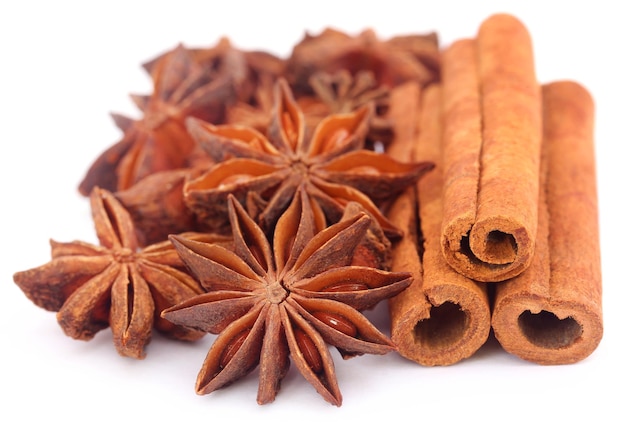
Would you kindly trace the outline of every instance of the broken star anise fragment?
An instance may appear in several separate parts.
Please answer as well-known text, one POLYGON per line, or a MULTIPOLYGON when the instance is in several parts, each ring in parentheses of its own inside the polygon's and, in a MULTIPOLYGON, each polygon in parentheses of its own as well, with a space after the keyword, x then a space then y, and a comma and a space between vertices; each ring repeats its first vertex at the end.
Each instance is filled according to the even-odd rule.
MULTIPOLYGON (((132 219, 110 192, 96 187, 90 197, 93 218, 100 246, 80 241, 62 243, 51 240, 51 260, 42 266, 14 273, 14 281, 31 301, 40 307, 57 313, 57 319, 64 332, 70 337, 81 340, 90 340, 97 332, 110 326, 115 347, 120 355, 141 359, 145 357, 145 346, 149 343, 152 327, 172 338, 191 341, 201 338, 205 333, 174 324, 160 317, 160 312, 164 309, 203 292, 202 288, 189 273, 169 241, 161 242, 139 249, 132 219)), ((227 238, 206 234, 188 234, 189 238, 217 242, 227 242, 227 238)))
POLYGON ((299 190, 288 208, 278 221, 271 245, 263 231, 232 195, 227 200, 232 228, 234 249, 230 251, 218 245, 202 243, 175 236, 171 239, 183 260, 207 291, 163 312, 162 316, 175 323, 218 335, 207 355, 196 380, 196 393, 207 394, 232 383, 258 367, 259 373, 258 404, 273 402, 290 364, 290 358, 300 372, 328 402, 338 406, 342 403, 333 361, 327 345, 335 346, 344 358, 365 354, 383 354, 396 349, 390 339, 378 330, 360 311, 371 308, 381 301, 399 293, 409 285, 412 279, 409 273, 383 271, 375 268, 351 265, 352 256, 369 227, 370 218, 365 214, 353 215, 317 232, 316 216, 304 191, 299 190))
POLYGON ((432 163, 402 163, 387 155, 363 149, 373 108, 372 103, 367 103, 351 113, 328 115, 313 129, 307 129, 305 118, 285 80, 279 79, 275 85, 274 106, 266 136, 253 128, 234 125, 216 125, 192 118, 187 120, 190 133, 216 163, 203 174, 187 182, 183 188, 185 201, 203 223, 219 232, 229 226, 226 204, 227 197, 232 194, 245 206, 250 193, 255 193, 267 202, 256 219, 266 231, 271 231, 278 218, 291 202, 297 189, 302 185, 306 192, 320 204, 330 224, 338 222, 348 202, 357 202, 373 216, 389 238, 398 238, 400 234, 396 227, 387 220, 376 205, 392 198, 405 188, 414 183, 427 171, 433 167, 432 163))

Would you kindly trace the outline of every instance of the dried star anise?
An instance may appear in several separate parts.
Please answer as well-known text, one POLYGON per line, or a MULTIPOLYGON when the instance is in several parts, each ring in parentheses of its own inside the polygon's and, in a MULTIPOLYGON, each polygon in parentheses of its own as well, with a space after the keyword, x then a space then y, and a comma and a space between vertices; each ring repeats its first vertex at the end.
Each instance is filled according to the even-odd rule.
POLYGON ((246 203, 252 193, 267 201, 257 219, 265 230, 270 230, 291 201, 298 187, 303 185, 307 193, 318 201, 330 224, 339 220, 347 203, 351 201, 360 203, 379 223, 389 238, 397 238, 400 234, 375 205, 391 198, 418 179, 424 173, 432 168, 433 163, 402 163, 387 155, 363 149, 364 142, 373 108, 371 102, 350 113, 329 115, 310 131, 306 126, 305 119, 285 80, 279 79, 275 85, 274 108, 266 136, 252 128, 233 125, 215 125, 195 119, 188 119, 188 127, 191 134, 216 162, 207 172, 184 184, 184 200, 203 222, 210 223, 210 229, 221 230, 228 225, 225 200, 229 194, 234 194, 241 203, 246 203))
POLYGON ((319 72, 312 75, 310 79, 310 83, 317 97, 328 106, 330 113, 349 113, 372 101, 376 103, 386 104, 388 100, 389 90, 385 87, 379 86, 374 77, 373 73, 369 71, 359 71, 353 77, 347 70, 343 69, 335 73, 319 72))
POLYGON ((192 163, 197 152, 195 143, 186 130, 185 119, 190 116, 213 122, 223 122, 226 105, 234 102, 235 98, 233 77, 234 69, 241 66, 239 58, 221 61, 219 70, 195 62, 192 54, 184 46, 180 45, 146 67, 153 80, 153 93, 148 96, 133 96, 132 98, 143 114, 142 119, 134 120, 114 114, 115 123, 125 132, 122 139, 103 152, 92 164, 79 186, 80 193, 87 196, 95 186, 112 191, 125 190, 141 179, 155 172, 185 167, 192 163))
POLYGON ((379 142, 385 145, 389 144, 393 136, 392 122, 385 117, 389 104, 389 91, 387 87, 378 85, 373 72, 365 70, 356 72, 354 76, 344 68, 334 73, 318 72, 311 76, 310 83, 318 102, 311 103, 310 97, 299 98, 297 102, 301 105, 307 119, 319 120, 330 114, 343 113, 349 113, 368 103, 373 101, 375 114, 372 116, 367 137, 367 146, 373 146, 379 142), (309 99, 309 104, 305 103, 309 99))
POLYGON ((260 77, 254 93, 248 101, 244 102, 240 101, 227 110, 226 123, 241 126, 251 127, 263 133, 266 132, 269 123, 271 119, 271 112, 273 104, 273 89, 276 79, 270 76, 267 75, 260 77))
POLYGON ((206 394, 232 383, 259 366, 259 384, 257 403, 262 404, 273 402, 292 359, 300 372, 329 403, 339 406, 342 401, 328 344, 337 347, 344 359, 365 353, 383 354, 395 349, 393 343, 360 312, 404 290, 412 282, 410 273, 394 273, 351 264, 353 254, 369 227, 370 218, 365 214, 353 215, 333 225, 319 230, 321 212, 312 208, 305 191, 300 189, 288 208, 278 221, 271 244, 262 230, 232 195, 228 197, 229 214, 232 225, 234 249, 230 251, 218 245, 196 242, 173 235, 171 239, 183 260, 207 291, 163 312, 162 317, 178 324, 219 335, 209 351, 196 381, 196 393, 206 394))
POLYGON ((190 49, 196 61, 201 64, 207 64, 212 67, 216 63, 222 62, 230 56, 238 57, 243 66, 236 69, 237 74, 234 79, 238 102, 254 103, 253 99, 256 89, 263 79, 267 78, 273 81, 284 74, 285 60, 265 51, 243 50, 234 46, 227 37, 223 37, 215 47, 209 48, 204 48, 190 49))
POLYGON ((348 70, 353 75, 360 71, 367 70, 373 72, 379 85, 391 88, 408 81, 415 81, 424 86, 439 80, 439 47, 436 33, 421 35, 413 35, 394 37, 383 41, 371 30, 366 30, 354 37, 333 29, 326 29, 318 35, 307 34, 293 49, 287 61, 285 75, 296 92, 301 93, 311 93, 310 76, 321 71, 333 73, 342 69, 348 70))
POLYGON ((168 239, 168 235, 191 231, 202 232, 207 229, 197 220, 195 215, 185 204, 183 198, 183 187, 187 177, 198 173, 192 169, 176 169, 156 172, 142 179, 126 190, 114 192, 114 196, 131 215, 138 237, 141 246, 152 244, 168 239))
MULTIPOLYGON (((268 111, 271 107, 271 89, 276 79, 284 73, 285 60, 268 52, 262 51, 248 51, 234 47, 228 38, 223 37, 214 47, 188 49, 196 62, 205 67, 215 67, 226 60, 233 62, 232 58, 238 58, 239 66, 230 66, 229 73, 232 80, 236 95, 236 103, 227 106, 225 122, 249 125, 256 128, 264 128, 267 124, 268 111), (269 91, 265 89, 269 86, 269 91), (265 106, 269 106, 266 111, 265 106)), ((152 69, 157 59, 144 65, 147 70, 152 69)), ((214 120, 204 120, 215 123, 214 120)))
MULTIPOLYGON (((110 326, 112 331, 114 344, 120 355, 143 359, 153 328, 170 337, 182 340, 198 340, 204 333, 177 325, 161 318, 159 314, 164 309, 203 292, 202 288, 188 272, 169 241, 154 244, 140 250, 131 218, 110 192, 96 187, 90 197, 93 218, 100 246, 80 241, 64 243, 51 241, 51 261, 41 266, 14 274, 14 280, 28 298, 40 307, 57 313, 57 320, 65 333, 74 339, 89 340, 99 331, 110 326)), ((207 234, 188 234, 188 238, 207 241, 228 243, 229 239, 207 234)))

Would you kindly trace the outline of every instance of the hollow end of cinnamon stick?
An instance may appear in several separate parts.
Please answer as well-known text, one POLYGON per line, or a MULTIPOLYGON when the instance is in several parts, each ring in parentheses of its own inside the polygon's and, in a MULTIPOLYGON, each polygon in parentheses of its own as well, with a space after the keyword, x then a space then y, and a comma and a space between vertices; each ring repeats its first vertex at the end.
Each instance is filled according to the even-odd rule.
POLYGON ((516 295, 500 301, 494 310, 492 322, 495 337, 506 351, 528 361, 543 365, 555 365, 576 363, 588 357, 598 346, 602 337, 602 316, 595 310, 590 308, 588 304, 570 301, 548 301, 531 294, 526 295, 516 295))
POLYGON ((404 238, 395 245, 391 270, 410 271, 414 278, 411 286, 389 301, 392 341, 396 344, 398 352, 403 357, 425 366, 442 366, 454 364, 473 355, 487 340, 491 327, 490 309, 485 286, 467 279, 450 268, 442 257, 437 241, 425 245, 424 252, 420 257, 419 238, 417 234, 416 205, 413 191, 400 195, 389 214, 405 232, 404 238))
MULTIPOLYGON (((404 238, 394 246, 392 270, 410 270, 415 279, 409 288, 389 301, 391 324, 391 337, 402 356, 424 366, 441 366, 454 364, 474 354, 487 340, 490 329, 490 309, 485 286, 460 275, 449 266, 443 258, 439 243, 439 235, 441 224, 442 170, 436 168, 420 179, 416 187, 402 194, 396 201, 389 212, 389 218, 404 232, 404 238)), ((412 148, 414 160, 441 163, 441 116, 440 112, 441 92, 439 85, 432 85, 424 90, 419 108, 412 108, 415 114, 403 120, 419 120, 419 132, 405 140, 412 148)))
POLYGON ((534 251, 534 236, 526 224, 511 217, 502 217, 492 216, 480 222, 476 222, 466 217, 459 217, 447 223, 442 232, 441 244, 444 255, 449 264, 456 270, 463 275, 482 282, 500 282, 517 275, 527 268, 532 258, 534 251))
POLYGON ((421 304, 413 304, 412 308, 405 310, 402 315, 398 316, 392 327, 392 340, 396 343, 399 353, 404 357, 425 366, 444 366, 454 364, 473 355, 487 340, 489 333, 490 314, 489 309, 485 309, 484 299, 481 294, 468 292, 466 288, 443 283, 438 286, 432 287, 429 292, 432 297, 426 297, 421 304))
POLYGON ((558 81, 542 86, 544 124, 543 137, 541 185, 536 253, 530 266, 524 273, 496 287, 492 323, 494 334, 505 350, 526 360, 540 364, 571 364, 585 359, 597 348, 603 336, 601 271, 593 131, 594 119, 594 104, 590 94, 578 82, 558 81))

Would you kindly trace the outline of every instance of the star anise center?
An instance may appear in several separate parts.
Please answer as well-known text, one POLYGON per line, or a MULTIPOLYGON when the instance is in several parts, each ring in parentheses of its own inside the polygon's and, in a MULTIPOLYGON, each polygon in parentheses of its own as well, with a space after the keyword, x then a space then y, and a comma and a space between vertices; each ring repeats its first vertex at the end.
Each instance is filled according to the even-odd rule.
POLYGON ((293 173, 302 176, 303 178, 309 175, 309 168, 310 166, 306 163, 306 159, 295 159, 291 164, 291 166, 293 173))
POLYGON ((130 263, 136 261, 136 252, 130 248, 126 247, 122 247, 112 251, 112 254, 115 260, 120 263, 130 263))
POLYGON ((266 293, 267 299, 270 303, 275 304, 280 304, 288 297, 289 293, 284 287, 280 281, 277 280, 270 283, 266 288, 266 293))

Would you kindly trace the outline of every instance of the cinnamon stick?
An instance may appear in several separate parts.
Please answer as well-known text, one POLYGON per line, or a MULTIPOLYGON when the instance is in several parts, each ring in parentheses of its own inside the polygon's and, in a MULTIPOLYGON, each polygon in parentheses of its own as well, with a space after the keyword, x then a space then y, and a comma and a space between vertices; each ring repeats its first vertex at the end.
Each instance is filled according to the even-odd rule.
POLYGON ((450 267, 443 257, 439 244, 441 227, 443 174, 440 167, 441 159, 441 134, 442 122, 440 101, 441 91, 439 85, 432 85, 424 90, 422 108, 415 106, 419 97, 418 90, 414 86, 412 91, 407 88, 392 93, 390 112, 393 116, 395 138, 390 147, 390 154, 419 161, 433 161, 437 166, 420 180, 416 187, 404 192, 388 212, 389 218, 404 231, 404 238, 394 246, 392 270, 411 271, 414 277, 412 285, 399 295, 389 301, 391 325, 391 336, 401 355, 420 364, 429 366, 453 364, 470 356, 484 344, 490 332, 490 308, 485 284, 479 284, 461 275, 450 267), (414 126, 419 116, 419 137, 414 126), (419 214, 420 231, 416 228, 419 214), (421 251, 420 236, 424 241, 421 251))
POLYGON ((497 14, 482 22, 475 40, 461 40, 453 44, 442 54, 442 80, 444 91, 444 200, 441 245, 445 258, 453 268, 472 279, 489 282, 500 281, 517 275, 527 268, 533 256, 537 223, 537 207, 541 129, 540 89, 535 77, 532 47, 529 32, 517 18, 506 14, 497 14))
POLYGON ((601 298, 601 276, 596 181, 593 137, 594 115, 593 100, 585 88, 574 82, 560 81, 544 85, 542 89, 544 122, 542 161, 543 189, 540 194, 539 224, 535 257, 527 272, 496 287, 492 325, 495 335, 505 350, 522 358, 540 364, 565 364, 578 362, 591 354, 599 344, 603 333, 601 298))

